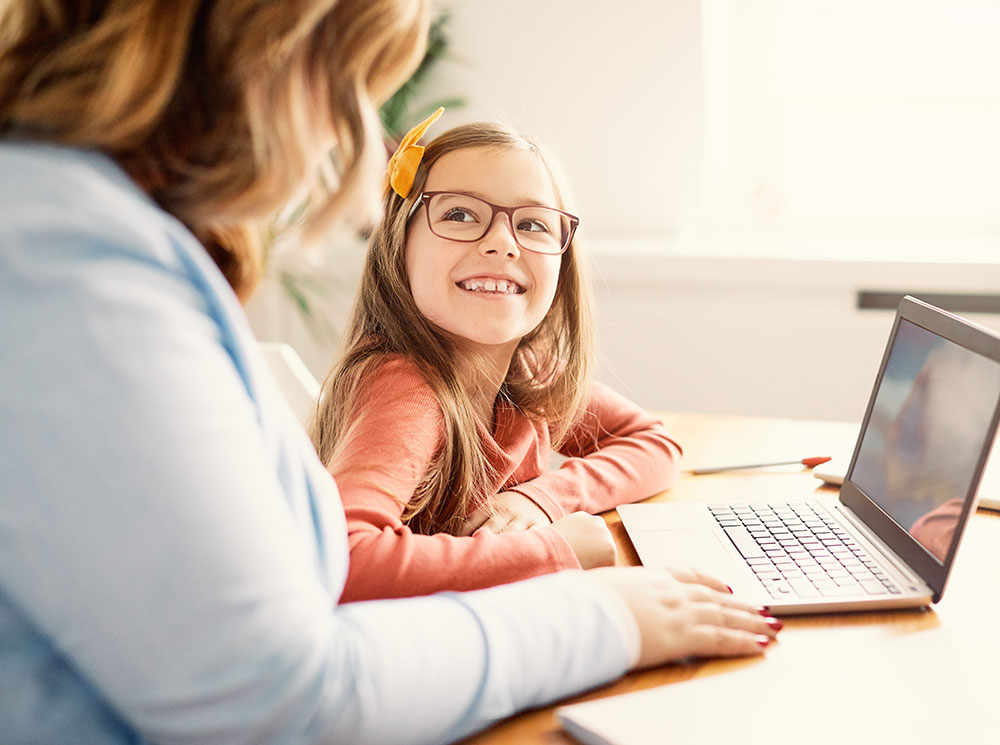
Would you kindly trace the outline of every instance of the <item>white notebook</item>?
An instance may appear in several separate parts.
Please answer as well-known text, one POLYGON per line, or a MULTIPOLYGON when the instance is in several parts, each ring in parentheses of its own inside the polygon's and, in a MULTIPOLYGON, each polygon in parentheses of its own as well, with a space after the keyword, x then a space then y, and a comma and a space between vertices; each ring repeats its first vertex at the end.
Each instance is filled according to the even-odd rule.
POLYGON ((994 664, 995 652, 985 661, 981 642, 964 633, 939 630, 933 634, 889 635, 877 646, 865 646, 865 659, 857 665, 847 664, 851 656, 851 642, 820 648, 806 638, 794 649, 782 650, 780 642, 766 656, 743 667, 669 685, 558 707, 555 713, 563 729, 584 745, 656 745, 693 743, 703 745, 772 745, 783 742, 834 745, 849 743, 905 743, 909 745, 940 745, 951 742, 966 745, 994 745, 997 741, 996 688, 985 684, 980 664, 994 664), (928 680, 927 659, 933 661, 931 668, 946 677, 950 694, 928 680), (783 693, 793 696, 786 706, 781 705, 783 693))

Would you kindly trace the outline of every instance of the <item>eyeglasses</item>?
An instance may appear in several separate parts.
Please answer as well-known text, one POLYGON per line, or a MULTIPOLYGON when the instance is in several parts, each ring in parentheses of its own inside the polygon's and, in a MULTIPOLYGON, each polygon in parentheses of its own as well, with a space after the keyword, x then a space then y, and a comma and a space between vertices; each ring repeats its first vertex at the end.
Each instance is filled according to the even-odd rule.
POLYGON ((497 213, 504 213, 508 218, 512 234, 518 246, 525 250, 546 255, 559 255, 566 251, 579 224, 579 218, 559 209, 537 206, 503 207, 464 193, 430 191, 422 194, 418 203, 425 207, 428 226, 434 235, 451 241, 470 242, 480 240, 489 230, 497 213))

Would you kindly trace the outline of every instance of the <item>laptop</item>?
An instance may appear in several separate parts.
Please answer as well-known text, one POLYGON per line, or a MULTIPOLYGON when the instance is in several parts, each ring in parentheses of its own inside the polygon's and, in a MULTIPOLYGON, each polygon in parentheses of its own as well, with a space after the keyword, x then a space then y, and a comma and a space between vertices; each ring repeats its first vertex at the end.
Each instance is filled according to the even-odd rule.
POLYGON ((976 505, 977 491, 995 436, 1000 414, 1000 335, 907 295, 901 300, 848 468, 837 501, 818 499, 793 502, 661 503, 651 502, 618 506, 617 511, 642 563, 648 566, 693 566, 717 576, 750 602, 759 602, 776 615, 917 607, 940 601, 964 531, 976 505))

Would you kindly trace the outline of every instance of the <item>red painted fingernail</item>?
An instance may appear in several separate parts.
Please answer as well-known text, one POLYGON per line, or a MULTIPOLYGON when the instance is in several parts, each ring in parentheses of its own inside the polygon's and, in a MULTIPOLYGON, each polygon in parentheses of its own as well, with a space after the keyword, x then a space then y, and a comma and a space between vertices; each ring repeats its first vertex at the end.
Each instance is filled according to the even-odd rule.
POLYGON ((729 586, 727 584, 726 588, 730 594, 734 594, 734 593, 733 589, 729 586))
POLYGON ((775 632, 780 631, 783 627, 783 623, 779 620, 773 617, 766 617, 765 620, 768 626, 770 626, 775 632))
POLYGON ((756 609, 759 614, 766 617, 770 617, 770 609, 765 606, 761 606, 756 609))
POLYGON ((761 648, 766 648, 771 642, 770 637, 760 635, 755 637, 755 640, 761 648))

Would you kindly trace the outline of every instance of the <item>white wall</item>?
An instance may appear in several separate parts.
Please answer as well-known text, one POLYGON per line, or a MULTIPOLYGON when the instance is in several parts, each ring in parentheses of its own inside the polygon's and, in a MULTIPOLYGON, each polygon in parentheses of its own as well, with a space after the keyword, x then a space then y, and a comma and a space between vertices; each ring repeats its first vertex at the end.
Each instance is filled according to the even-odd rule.
MULTIPOLYGON (((599 280, 596 284, 601 378, 651 409, 858 421, 863 415, 894 315, 889 311, 856 310, 856 293, 860 288, 902 292, 931 287, 943 292, 974 285, 1000 287, 1000 266, 963 265, 944 267, 900 264, 643 256, 637 253, 620 257, 595 256, 599 280)), ((1000 316, 968 315, 972 320, 1000 331, 1000 316)))
POLYGON ((451 60, 441 63, 429 88, 438 94, 464 96, 468 105, 445 113, 438 128, 474 119, 501 119, 541 138, 559 156, 578 198, 584 235, 650 239, 671 237, 689 210, 695 207, 699 181, 701 133, 699 0, 524 0, 450 0, 436 3, 451 10, 451 60))

